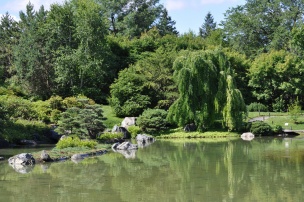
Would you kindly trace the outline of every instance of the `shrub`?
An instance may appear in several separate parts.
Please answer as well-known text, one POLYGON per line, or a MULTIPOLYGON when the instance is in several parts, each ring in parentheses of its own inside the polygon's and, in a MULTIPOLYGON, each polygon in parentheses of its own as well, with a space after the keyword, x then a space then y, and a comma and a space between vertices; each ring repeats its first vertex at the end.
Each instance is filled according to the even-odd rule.
POLYGON ((264 136, 268 135, 272 135, 273 132, 272 127, 268 124, 264 122, 260 121, 256 121, 251 124, 250 132, 251 132, 256 135, 260 135, 264 136))
POLYGON ((280 125, 275 125, 273 128, 273 132, 276 134, 281 134, 283 131, 283 127, 280 125))
POLYGON ((142 133, 141 132, 141 130, 139 126, 130 126, 129 125, 128 130, 130 133, 132 138, 135 138, 137 135, 138 134, 142 133))
POLYGON ((149 133, 154 133, 160 130, 163 130, 167 128, 168 127, 166 127, 168 123, 166 119, 167 115, 167 113, 165 110, 159 109, 147 109, 139 116, 136 123, 140 127, 142 131, 149 133))
POLYGON ((80 138, 76 137, 68 137, 63 139, 62 139, 56 144, 56 148, 61 149, 67 148, 70 147, 83 147, 94 148, 97 144, 97 142, 93 140, 81 140, 80 138))
POLYGON ((261 111, 259 112, 264 112, 268 111, 267 107, 264 105, 260 103, 254 102, 252 103, 251 104, 247 106, 247 110, 250 112, 256 112, 261 111))
POLYGON ((49 132, 49 128, 46 124, 39 121, 34 121, 22 120, 20 119, 15 122, 10 121, 6 121, 3 126, 3 130, 1 134, 1 137, 6 140, 10 142, 16 142, 23 139, 31 139, 35 138, 32 136, 35 134, 40 136, 38 137, 42 137, 48 130, 49 132))
POLYGON ((123 138, 123 133, 114 133, 106 132, 108 133, 104 133, 99 136, 101 137, 98 137, 99 140, 103 142, 114 139, 118 138, 117 139, 123 138))
POLYGON ((8 117, 9 117, 14 120, 19 119, 33 120, 37 120, 38 116, 37 112, 33 109, 33 105, 31 102, 31 101, 21 98, 22 97, 12 96, 3 95, 1 96, 0 97, 0 104, 3 108, 3 110, 7 112, 8 117))

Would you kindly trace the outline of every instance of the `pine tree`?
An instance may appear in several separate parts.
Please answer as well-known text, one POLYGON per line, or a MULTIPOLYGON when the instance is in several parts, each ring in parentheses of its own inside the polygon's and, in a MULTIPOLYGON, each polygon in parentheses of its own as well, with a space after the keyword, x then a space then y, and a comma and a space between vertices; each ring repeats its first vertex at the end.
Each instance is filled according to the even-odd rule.
POLYGON ((160 17, 159 23, 156 26, 158 29, 161 36, 164 36, 168 34, 178 35, 178 31, 177 31, 175 26, 176 22, 173 20, 171 18, 168 14, 168 13, 167 9, 163 9, 162 13, 160 17))
POLYGON ((208 37, 210 34, 210 33, 216 29, 216 22, 214 22, 214 19, 211 13, 209 11, 205 17, 204 25, 203 23, 202 25, 199 29, 199 35, 204 38, 208 37))

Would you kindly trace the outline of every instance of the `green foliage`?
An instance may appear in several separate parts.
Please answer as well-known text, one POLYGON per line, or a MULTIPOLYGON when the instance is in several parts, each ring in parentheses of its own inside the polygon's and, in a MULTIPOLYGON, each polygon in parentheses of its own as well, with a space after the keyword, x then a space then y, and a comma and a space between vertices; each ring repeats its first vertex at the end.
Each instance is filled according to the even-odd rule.
POLYGON ((176 22, 173 20, 171 18, 168 14, 168 13, 167 9, 163 9, 162 13, 161 11, 160 19, 157 25, 156 26, 159 31, 160 35, 163 36, 168 35, 166 34, 178 35, 178 31, 177 31, 175 26, 176 22))
POLYGON ((215 30, 216 26, 216 22, 214 22, 214 19, 211 13, 209 11, 205 17, 204 22, 204 23, 199 29, 199 35, 204 38, 209 37, 207 36, 211 35, 211 32, 215 30))
POLYGON ((282 134, 283 132, 283 127, 280 125, 274 125, 272 128, 273 132, 276 134, 282 134))
POLYGON ((28 139, 33 139, 33 135, 37 135, 42 138, 45 133, 49 130, 49 127, 45 124, 39 121, 34 121, 22 120, 20 119, 14 122, 12 121, 7 121, 3 123, 3 129, 1 134, 0 135, 2 138, 12 143, 19 141, 17 140, 28 139))
POLYGON ((143 131, 141 129, 139 126, 132 125, 134 126, 130 126, 126 129, 130 132, 132 138, 134 138, 143 131))
POLYGON ((6 111, 8 117, 13 120, 21 119, 32 120, 37 120, 38 116, 37 111, 34 110, 32 102, 23 98, 15 96, 3 95, 1 96, 0 97, 0 104, 3 108, 4 111, 6 111))
POLYGON ((61 134, 65 134, 76 135, 80 137, 83 136, 87 136, 93 139, 95 139, 98 135, 100 133, 106 128, 103 124, 103 112, 101 106, 96 104, 97 105, 85 105, 85 107, 84 108, 80 108, 76 107, 69 108, 64 112, 62 113, 58 122, 58 126, 56 129, 57 132, 61 134))
POLYGON ((106 132, 108 133, 104 133, 100 135, 97 139, 103 142, 104 142, 115 139, 119 139, 123 138, 123 133, 114 133, 106 132))
POLYGON ((164 110, 160 109, 147 109, 138 117, 136 122, 142 131, 149 133, 153 133, 158 132, 167 128, 168 123, 166 119, 168 113, 164 110))
POLYGON ((137 116, 143 112, 143 110, 147 108, 150 104, 150 97, 148 96, 149 92, 147 87, 143 85, 147 80, 141 75, 137 74, 134 66, 124 70, 120 72, 117 80, 111 86, 111 97, 109 100, 111 106, 118 117, 133 116, 137 116))
POLYGON ((272 127, 268 124, 264 122, 260 121, 256 121, 251 124, 250 132, 251 132, 256 135, 260 135, 265 136, 272 135, 273 133, 272 127))
POLYGON ((264 104, 268 106, 270 110, 283 111, 287 111, 287 107, 290 101, 297 99, 295 98, 304 96, 302 89, 304 88, 304 84, 302 75, 304 71, 304 63, 301 62, 298 57, 294 55, 282 50, 283 51, 272 51, 268 53, 262 54, 256 57, 249 70, 249 86, 253 88, 253 95, 264 104))
POLYGON ((70 147, 82 147, 95 148, 97 144, 97 142, 93 140, 81 140, 80 138, 76 137, 67 137, 62 139, 56 144, 56 148, 58 149, 62 149, 70 147))
POLYGON ((303 19, 301 14, 304 10, 303 3, 302 1, 292 1, 272 0, 271 2, 267 0, 249 0, 243 5, 231 8, 225 13, 225 20, 223 23, 224 30, 226 34, 226 39, 231 47, 240 52, 244 53, 248 56, 253 57, 262 52, 267 52, 272 49, 278 50, 283 49, 287 50, 290 48, 291 32, 297 25, 303 23, 303 19))
POLYGON ((261 103, 254 102, 249 105, 247 107, 248 112, 267 112, 268 110, 266 106, 261 103))
POLYGON ((288 110, 289 114, 294 122, 295 123, 296 123, 298 119, 301 114, 301 106, 299 102, 298 97, 293 103, 288 106, 288 110))
POLYGON ((246 110, 243 98, 239 90, 235 87, 230 66, 224 53, 220 51, 203 51, 199 52, 185 52, 174 61, 174 78, 178 85, 179 97, 169 109, 168 120, 182 126, 191 123, 195 123, 199 130, 204 130, 211 127, 213 125, 216 115, 221 117, 226 127, 230 130, 239 130, 242 124, 242 115, 246 110))

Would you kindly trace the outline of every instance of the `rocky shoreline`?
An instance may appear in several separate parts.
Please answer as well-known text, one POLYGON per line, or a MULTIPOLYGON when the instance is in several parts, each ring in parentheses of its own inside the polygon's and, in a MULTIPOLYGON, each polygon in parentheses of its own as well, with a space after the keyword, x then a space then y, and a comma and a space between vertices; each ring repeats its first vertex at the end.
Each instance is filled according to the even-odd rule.
MULTIPOLYGON (((30 172, 33 168, 35 164, 42 164, 52 162, 57 162, 70 160, 75 163, 79 163, 81 161, 86 158, 91 157, 102 155, 107 153, 109 151, 106 149, 100 149, 96 150, 82 153, 75 153, 70 155, 53 158, 49 155, 48 151, 44 150, 33 155, 30 153, 21 153, 9 158, 8 161, 9 165, 17 172, 22 173, 26 173, 30 172)), ((136 138, 138 144, 132 144, 127 141, 120 143, 116 143, 112 145, 112 151, 120 153, 126 158, 135 158, 135 151, 140 147, 144 147, 149 145, 156 140, 152 137, 148 136, 139 134, 136 138)), ((0 161, 5 159, 0 157, 0 161)))

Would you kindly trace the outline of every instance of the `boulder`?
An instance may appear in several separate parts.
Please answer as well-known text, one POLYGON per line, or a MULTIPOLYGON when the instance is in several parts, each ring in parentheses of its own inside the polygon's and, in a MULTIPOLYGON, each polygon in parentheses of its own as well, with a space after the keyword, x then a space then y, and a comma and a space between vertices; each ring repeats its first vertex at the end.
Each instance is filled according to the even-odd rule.
POLYGON ((137 117, 125 117, 121 124, 121 126, 127 129, 130 125, 131 126, 135 125, 137 117))
POLYGON ((145 134, 139 134, 136 136, 136 140, 137 142, 139 147, 144 147, 149 145, 153 143, 155 140, 154 138, 145 134))
POLYGON ((197 128, 195 124, 193 123, 189 124, 188 124, 184 127, 184 131, 189 132, 196 131, 197 128))
POLYGON ((115 125, 112 130, 111 132, 113 133, 117 133, 119 132, 123 133, 123 138, 126 139, 130 139, 131 137, 131 135, 127 129, 123 127, 118 127, 120 126, 115 125))
POLYGON ((42 161, 48 162, 52 161, 52 160, 49 155, 44 149, 43 151, 42 151, 40 156, 42 161))
POLYGON ((8 161, 10 165, 33 165, 35 164, 35 160, 31 154, 29 153, 23 153, 19 154, 9 158, 8 161))
POLYGON ((81 154, 74 154, 71 158, 71 159, 74 163, 78 163, 84 159, 84 156, 81 154))
POLYGON ((137 150, 138 148, 139 147, 135 144, 131 144, 130 142, 122 142, 124 143, 119 144, 121 143, 116 143, 112 145, 112 149, 115 151, 116 150, 137 150))
POLYGON ((25 173, 29 173, 33 169, 35 164, 35 160, 31 154, 27 153, 23 153, 14 156, 8 159, 9 165, 16 171, 23 174, 25 173))
POLYGON ((254 134, 250 132, 245 132, 247 133, 243 133, 241 136, 242 139, 246 141, 252 141, 250 140, 254 139, 255 135, 254 134))

